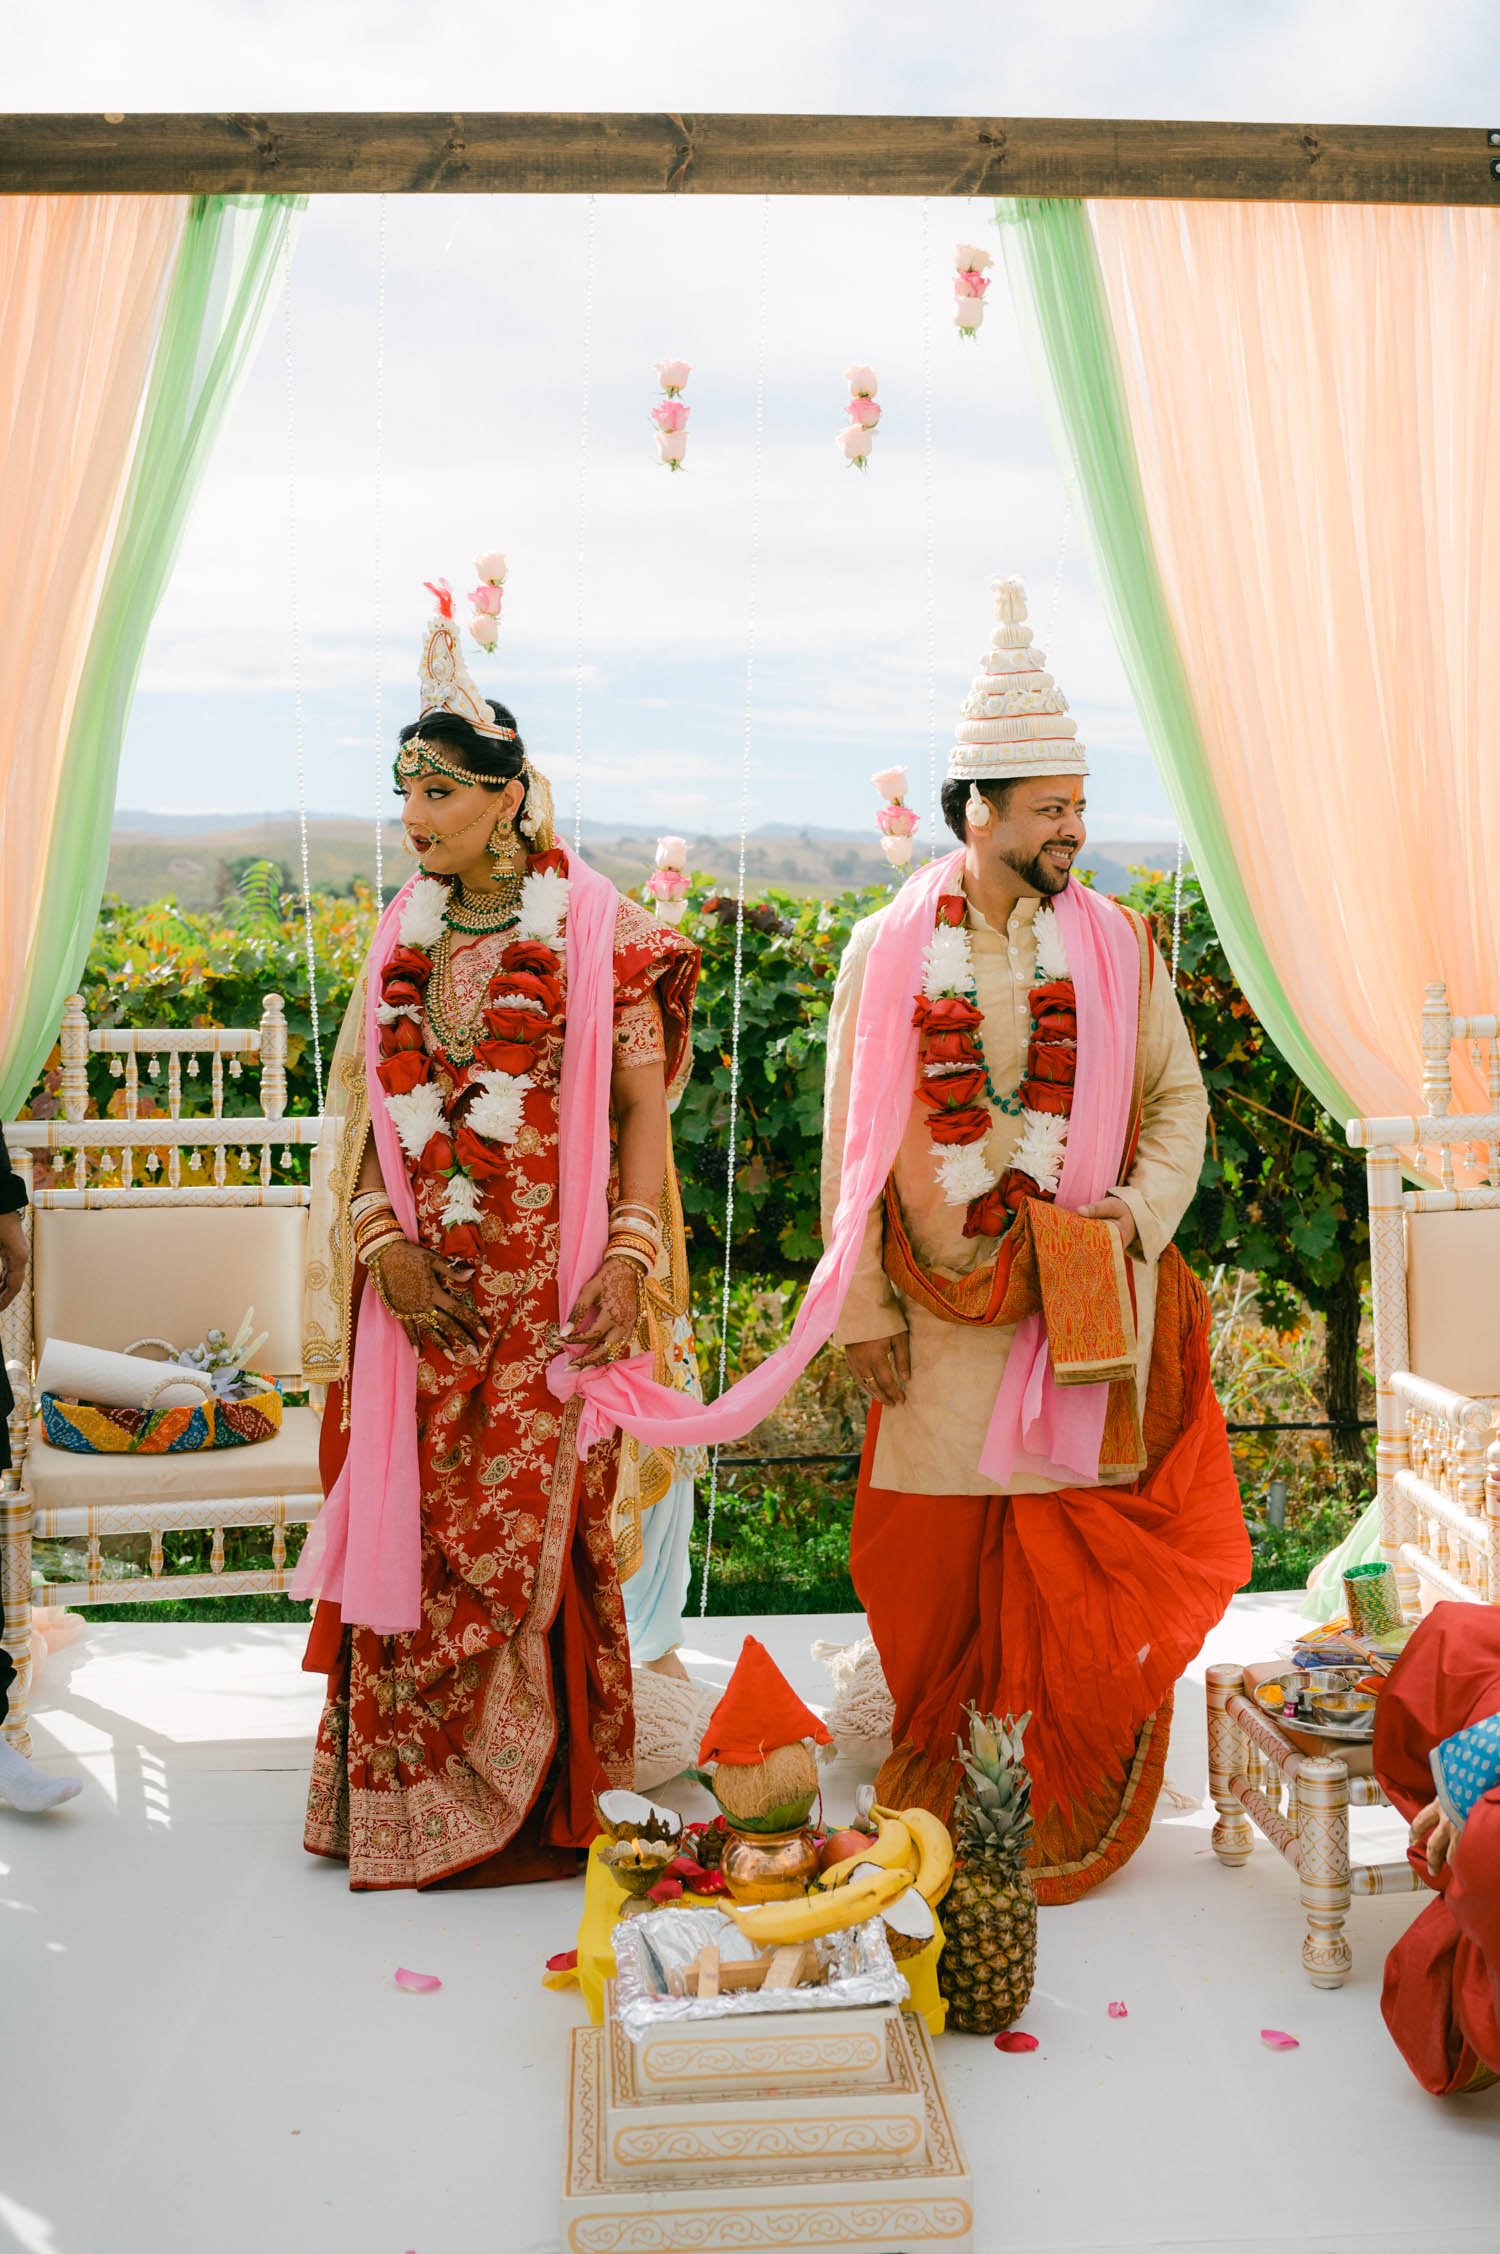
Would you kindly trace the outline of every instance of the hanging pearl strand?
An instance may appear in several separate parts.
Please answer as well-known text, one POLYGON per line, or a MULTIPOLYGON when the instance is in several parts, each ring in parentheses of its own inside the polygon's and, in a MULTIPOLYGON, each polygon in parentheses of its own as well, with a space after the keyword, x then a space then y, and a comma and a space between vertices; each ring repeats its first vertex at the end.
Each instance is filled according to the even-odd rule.
POLYGON ((304 932, 310 1015, 317 1089, 322 1102, 324 1079, 313 920, 310 891, 310 858, 306 775, 301 622, 297 538, 297 481, 295 363, 292 282, 294 249, 289 236, 287 245, 283 310, 283 332, 287 425, 288 586, 295 753, 297 778, 304 932))
MULTIPOLYGON (((758 286, 757 349, 754 400, 746 643, 739 812, 739 838, 731 1026, 724 1251, 720 1313, 721 1325, 717 1391, 721 1395, 727 1386, 739 1099, 744 927, 761 531, 761 501, 767 350, 768 260, 771 204, 769 196, 762 201, 758 286)), ((716 1443, 710 1454, 708 1509, 700 1590, 700 1617, 706 1616, 718 1494, 720 1450, 716 1443)))

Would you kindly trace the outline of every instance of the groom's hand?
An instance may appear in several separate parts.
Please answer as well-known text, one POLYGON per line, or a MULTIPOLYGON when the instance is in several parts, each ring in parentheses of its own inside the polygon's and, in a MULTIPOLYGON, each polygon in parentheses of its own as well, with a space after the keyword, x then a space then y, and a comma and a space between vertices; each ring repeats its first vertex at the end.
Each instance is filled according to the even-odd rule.
POLYGON ((1119 1197, 1111 1196, 1079 1209, 1080 1217, 1113 1222, 1119 1230, 1124 1248, 1128 1251, 1137 1234, 1136 1222, 1128 1206, 1119 1197))
POLYGON ((845 1351, 849 1367, 869 1398, 892 1408, 905 1402, 910 1373, 909 1334, 903 1331, 893 1336, 846 1346, 845 1351))

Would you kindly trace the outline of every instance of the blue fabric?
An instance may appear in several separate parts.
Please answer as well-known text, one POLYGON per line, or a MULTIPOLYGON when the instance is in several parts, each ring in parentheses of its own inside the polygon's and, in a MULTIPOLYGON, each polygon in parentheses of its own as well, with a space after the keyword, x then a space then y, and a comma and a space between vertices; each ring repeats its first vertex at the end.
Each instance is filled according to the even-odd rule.
POLYGON ((1440 1743, 1432 1752, 1430 1760, 1439 1803, 1450 1821, 1460 1828, 1475 1805, 1500 1783, 1500 1713, 1481 1720, 1440 1743))
POLYGON ((659 1501, 642 1514, 643 1558, 635 1573, 622 1585, 632 1664, 639 1666, 664 1656, 683 1640, 683 1609, 689 1581, 689 1546, 694 1510, 694 1482, 691 1477, 678 1477, 659 1501))

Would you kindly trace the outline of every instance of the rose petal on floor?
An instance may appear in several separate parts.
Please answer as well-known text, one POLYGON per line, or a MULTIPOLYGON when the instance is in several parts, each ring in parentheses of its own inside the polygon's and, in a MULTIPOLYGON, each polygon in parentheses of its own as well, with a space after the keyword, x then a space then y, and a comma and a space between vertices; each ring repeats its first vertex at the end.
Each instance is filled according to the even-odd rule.
POLYGON ((404 1967, 397 1967, 394 1976, 396 1984, 405 1990, 415 1993, 428 1993, 441 1989, 443 1982, 438 1976, 414 1971, 404 1967))
POLYGON ((1039 2039, 1033 2035, 1018 2030, 1001 2033, 994 2038, 994 2047, 998 2050, 1009 2053, 1023 2053, 1035 2051, 1039 2046, 1039 2039))
POLYGON ((1122 2001, 1111 2001, 1107 2008, 1109 2018, 1113 2020, 1122 2020, 1129 2016, 1127 2005, 1122 2001))
POLYGON ((1280 2051, 1293 2050, 1300 2047, 1299 2039, 1283 2031, 1272 2029, 1261 2029, 1259 2038, 1269 2048, 1280 2051))
POLYGON ((576 1948, 552 1956, 546 1962, 546 1971, 553 1973, 576 1970, 578 1962, 578 1952, 576 1948))

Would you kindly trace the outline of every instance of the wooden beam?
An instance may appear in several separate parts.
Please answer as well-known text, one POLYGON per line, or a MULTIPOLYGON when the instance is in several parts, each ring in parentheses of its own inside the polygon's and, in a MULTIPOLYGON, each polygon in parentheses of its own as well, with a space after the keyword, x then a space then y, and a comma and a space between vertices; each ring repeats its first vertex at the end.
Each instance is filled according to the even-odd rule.
POLYGON ((1465 205, 1500 201, 1500 129, 1076 119, 632 114, 288 113, 268 116, 185 114, 0 114, 0 193, 531 193, 1122 197, 1465 205))

